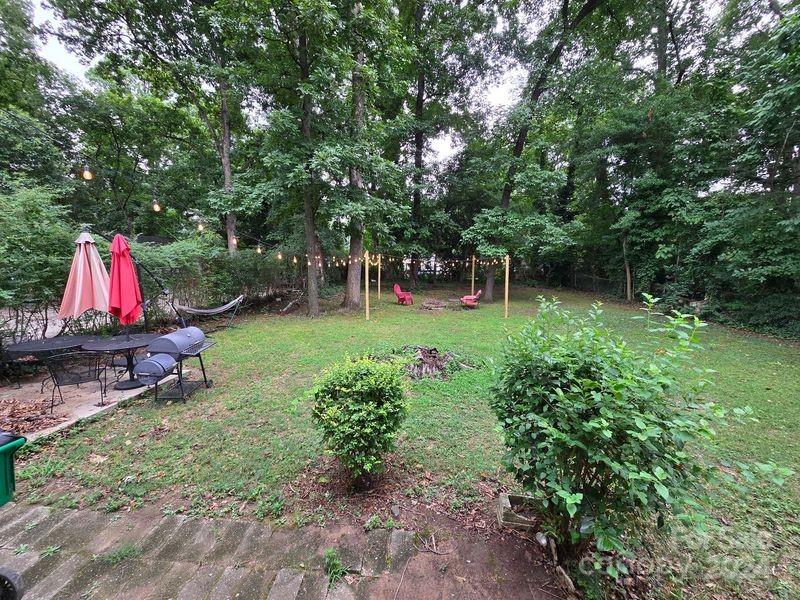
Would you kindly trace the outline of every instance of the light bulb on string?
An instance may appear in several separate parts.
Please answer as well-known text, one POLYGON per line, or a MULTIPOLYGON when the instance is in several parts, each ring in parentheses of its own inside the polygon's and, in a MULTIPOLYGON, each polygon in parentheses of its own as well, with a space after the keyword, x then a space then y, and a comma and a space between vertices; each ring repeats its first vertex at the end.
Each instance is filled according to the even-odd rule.
POLYGON ((256 248, 256 252, 259 254, 263 253, 262 252, 262 248, 260 244, 258 244, 256 248))
POLYGON ((277 255, 277 259, 280 260, 282 260, 282 254, 280 251, 277 255))
POLYGON ((198 232, 203 232, 204 230, 204 225, 202 222, 198 222, 197 228, 198 232))
POLYGON ((293 263, 296 264, 297 264, 298 260, 297 262, 297 258, 295 255, 293 258, 293 263))
POLYGON ((82 178, 87 181, 88 181, 92 180, 94 176, 90 169, 88 164, 85 163, 82 168, 81 173, 82 178))
POLYGON ((152 201, 152 208, 154 212, 159 212, 161 211, 161 207, 157 199, 154 197, 152 201))

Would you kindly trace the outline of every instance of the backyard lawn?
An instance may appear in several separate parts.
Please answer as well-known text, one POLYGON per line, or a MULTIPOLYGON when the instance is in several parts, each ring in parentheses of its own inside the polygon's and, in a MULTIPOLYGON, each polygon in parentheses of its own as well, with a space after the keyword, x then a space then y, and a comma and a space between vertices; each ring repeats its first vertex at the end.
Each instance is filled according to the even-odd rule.
MULTIPOLYGON (((483 305, 476 311, 424 311, 417 308, 425 297, 450 298, 458 294, 452 287, 415 295, 415 307, 398 307, 388 294, 372 301, 372 321, 366 322, 362 314, 341 314, 334 309, 340 298, 329 299, 328 314, 320 318, 249 315, 233 329, 216 334, 219 343, 208 353, 208 366, 216 385, 183 404, 155 404, 149 396, 58 439, 31 447, 21 457, 19 500, 114 510, 154 506, 164 511, 270 520, 286 527, 343 518, 344 496, 319 494, 299 503, 294 496, 303 474, 316 476, 319 490, 329 481, 320 475, 322 448, 311 419, 309 390, 316 375, 333 362, 371 350, 380 352, 405 345, 424 345, 455 353, 467 367, 452 374, 449 380, 426 380, 409 383, 409 413, 389 470, 402 474, 398 496, 442 507, 459 516, 477 506, 491 518, 487 489, 511 484, 499 469, 502 450, 495 420, 487 405, 491 373, 486 360, 495 356, 506 333, 516 331, 535 311, 537 294, 557 295, 569 308, 584 312, 594 299, 586 294, 528 288, 513 288, 509 319, 503 319, 503 304, 483 305)), ((664 567, 658 575, 659 595, 705 597, 735 594, 791 598, 800 596, 800 486, 795 476, 782 487, 767 482, 748 487, 723 482, 713 491, 715 519, 707 536, 678 531, 655 562, 664 567)), ((712 396, 724 406, 751 406, 759 422, 732 426, 720 433, 718 446, 702 450, 709 459, 720 461, 738 483, 743 483, 736 461, 771 461, 790 468, 800 463, 800 348, 795 344, 710 326, 703 335, 706 351, 698 359, 716 372, 712 396)), ((643 322, 631 319, 638 312, 628 306, 606 305, 605 322, 634 345, 643 339, 643 322)), ((385 514, 397 498, 385 498, 385 514)))

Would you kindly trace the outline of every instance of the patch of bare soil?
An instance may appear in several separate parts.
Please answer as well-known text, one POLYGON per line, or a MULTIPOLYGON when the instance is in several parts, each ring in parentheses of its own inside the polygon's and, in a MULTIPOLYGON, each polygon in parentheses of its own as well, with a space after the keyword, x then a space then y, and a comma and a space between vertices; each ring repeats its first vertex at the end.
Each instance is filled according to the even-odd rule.
POLYGON ((51 427, 67 420, 68 416, 57 412, 50 414, 50 400, 48 399, 22 401, 17 398, 0 398, 0 430, 8 431, 17 434, 30 433, 51 427))
MULTIPOLYGON (((497 497, 506 487, 502 481, 487 479, 477 483, 477 496, 461 506, 455 493, 428 472, 406 467, 394 453, 386 457, 384 471, 358 486, 334 458, 324 457, 309 466, 291 483, 283 488, 289 507, 303 514, 323 514, 338 527, 364 528, 369 523, 378 528, 396 528, 416 531, 414 545, 419 557, 410 563, 402 589, 406 597, 429 598, 431 590, 454 584, 462 597, 501 598, 564 598, 563 592, 556 583, 555 567, 533 536, 499 527, 496 516, 497 497)), ((398 584, 395 576, 386 590, 390 598, 398 584)))
POLYGON ((430 472, 406 468, 395 454, 389 454, 385 462, 385 470, 360 485, 353 482, 344 468, 332 457, 321 457, 318 462, 311 464, 291 483, 283 488, 288 503, 306 513, 323 510, 337 520, 362 525, 372 516, 378 516, 383 523, 391 519, 400 526, 420 531, 431 525, 457 530, 461 534, 487 539, 495 535, 506 536, 515 534, 499 527, 496 517, 497 494, 506 490, 505 484, 497 480, 485 480, 477 483, 478 496, 465 503, 459 502, 456 492, 439 482, 430 472))

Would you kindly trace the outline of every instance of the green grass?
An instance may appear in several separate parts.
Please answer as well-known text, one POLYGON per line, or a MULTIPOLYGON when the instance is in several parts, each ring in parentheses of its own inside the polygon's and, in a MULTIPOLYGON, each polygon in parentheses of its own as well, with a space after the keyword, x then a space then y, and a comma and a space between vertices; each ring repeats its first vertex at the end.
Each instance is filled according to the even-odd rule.
MULTIPOLYGON (((362 314, 342 314, 334 308, 322 318, 250 316, 233 329, 215 335, 219 343, 209 351, 207 365, 216 387, 193 396, 186 404, 155 404, 147 398, 25 454, 19 497, 36 499, 72 497, 77 504, 112 510, 161 503, 171 510, 208 515, 275 517, 295 510, 282 502, 281 489, 321 454, 320 438, 311 422, 308 390, 315 376, 332 362, 373 349, 384 350, 414 343, 454 351, 477 368, 458 371, 447 381, 423 381, 410 384, 409 415, 400 434, 397 457, 407 467, 431 472, 434 483, 412 493, 431 494, 446 488, 455 497, 453 509, 477 497, 475 485, 480 478, 497 478, 502 451, 494 418, 487 405, 490 372, 484 361, 496 354, 505 335, 518 329, 536 310, 535 298, 542 290, 514 288, 509 319, 503 319, 503 304, 482 304, 478 311, 420 311, 417 306, 425 296, 451 297, 459 295, 453 288, 415 295, 415 307, 398 307, 387 294, 379 303, 373 296, 371 321, 365 321, 362 314)), ((718 444, 703 451, 714 459, 769 461, 792 467, 800 463, 800 349, 796 344, 710 326, 705 334, 706 352, 697 359, 716 371, 713 397, 727 407, 751 405, 759 422, 732 426, 720 432, 718 444)), ((719 555, 733 555, 768 567, 748 576, 746 583, 728 573, 709 579, 715 587, 695 586, 698 575, 686 572, 664 574, 662 595, 712 597, 721 591, 796 597, 800 594, 800 501, 800 487, 796 476, 782 488, 767 483, 748 490, 725 484, 715 494, 714 512, 720 516, 719 528, 695 544, 698 551, 695 566, 712 568, 719 555)), ((631 319, 638 311, 628 307, 606 305, 605 322, 633 344, 641 343, 645 335, 643 322, 631 319)), ((567 307, 582 312, 593 302, 590 296, 562 291, 543 291, 548 295, 558 295, 567 307)), ((682 567, 687 547, 678 542, 666 554, 682 567)), ((310 521, 308 515, 294 515, 297 523, 310 521)))
POLYGON ((127 560, 137 558, 141 555, 142 551, 140 547, 134 544, 128 543, 102 554, 97 554, 93 556, 93 560, 107 565, 114 566, 119 564, 127 560))

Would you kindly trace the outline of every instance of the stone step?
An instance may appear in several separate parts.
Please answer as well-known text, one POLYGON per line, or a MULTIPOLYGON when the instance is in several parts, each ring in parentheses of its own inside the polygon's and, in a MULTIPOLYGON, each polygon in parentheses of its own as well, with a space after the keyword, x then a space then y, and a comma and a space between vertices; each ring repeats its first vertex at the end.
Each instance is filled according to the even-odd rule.
POLYGON ((398 530, 373 530, 365 536, 351 528, 314 528, 272 530, 267 524, 176 516, 153 517, 138 513, 110 515, 99 512, 16 506, 1 511, 3 530, 11 536, 0 541, 0 563, 21 573, 29 591, 25 600, 58 598, 192 600, 212 599, 325 600, 348 600, 368 597, 375 578, 399 574, 414 553, 414 532, 398 530), (334 548, 349 572, 363 576, 360 580, 343 581, 330 588, 324 570, 324 556, 326 548, 334 548), (30 546, 26 552, 14 556, 13 550, 23 544, 30 546), (57 552, 42 553, 51 546, 60 548, 57 552), (131 555, 117 554, 131 548, 131 555))
POLYGON ((299 594, 304 578, 305 572, 300 570, 286 568, 279 571, 269 591, 267 600, 296 600, 299 594))
POLYGON ((9 528, 18 523, 20 519, 23 519, 26 514, 32 511, 36 507, 33 507, 11 502, 0 508, 0 540, 4 539, 4 534, 9 528))
POLYGON ((36 528, 48 518, 51 513, 50 507, 36 506, 34 507, 29 507, 10 519, 0 532, 0 546, 5 547, 9 547, 16 542, 17 536, 31 531, 31 528, 36 528))
POLYGON ((28 590, 25 595, 26 600, 50 600, 54 598, 70 597, 61 594, 62 590, 68 585, 75 574, 88 562, 86 558, 77 554, 73 554, 53 569, 42 570, 41 574, 45 576, 41 579, 33 577, 30 570, 23 574, 23 579, 28 590))

